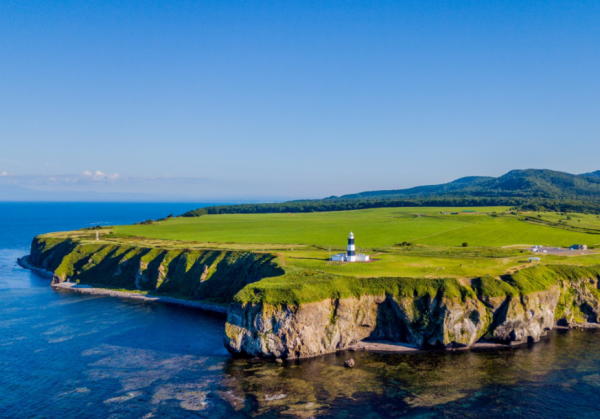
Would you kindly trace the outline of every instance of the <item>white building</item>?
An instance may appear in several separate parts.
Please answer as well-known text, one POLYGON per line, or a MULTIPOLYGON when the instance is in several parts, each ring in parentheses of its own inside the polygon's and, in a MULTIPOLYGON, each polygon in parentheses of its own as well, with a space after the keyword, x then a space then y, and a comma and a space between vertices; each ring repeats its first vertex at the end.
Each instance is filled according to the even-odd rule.
POLYGON ((345 253, 341 253, 337 254, 332 257, 332 261, 353 262, 365 262, 369 261, 369 255, 359 254, 355 254, 355 249, 354 236, 352 232, 351 232, 348 239, 347 252, 345 253))

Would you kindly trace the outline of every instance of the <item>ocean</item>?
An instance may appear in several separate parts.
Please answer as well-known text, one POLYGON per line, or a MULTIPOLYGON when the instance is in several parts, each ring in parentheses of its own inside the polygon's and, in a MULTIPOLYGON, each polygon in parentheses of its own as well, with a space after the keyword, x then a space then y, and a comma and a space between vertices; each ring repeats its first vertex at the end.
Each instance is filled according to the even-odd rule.
POLYGON ((0 418, 254 418, 497 418, 516 417, 539 418, 600 418, 600 332, 587 330, 555 330, 539 343, 503 349, 448 352, 439 351, 392 355, 357 352, 344 352, 313 359, 279 364, 258 360, 232 358, 223 347, 222 336, 225 317, 188 308, 100 296, 85 295, 51 290, 50 281, 17 266, 16 259, 28 253, 30 242, 36 234, 100 225, 124 224, 181 213, 199 206, 191 204, 0 203, 0 418), (351 370, 343 367, 344 360, 353 357, 357 366, 351 370))

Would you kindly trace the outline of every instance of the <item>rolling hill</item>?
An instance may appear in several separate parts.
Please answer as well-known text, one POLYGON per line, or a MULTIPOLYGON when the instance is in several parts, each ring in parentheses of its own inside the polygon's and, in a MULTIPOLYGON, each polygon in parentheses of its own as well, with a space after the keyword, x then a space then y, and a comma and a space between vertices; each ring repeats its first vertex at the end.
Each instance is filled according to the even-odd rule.
POLYGON ((595 177, 600 178, 600 170, 592 172, 589 173, 583 174, 581 176, 595 177))
POLYGON ((511 171, 500 177, 473 176, 461 178, 445 184, 421 186, 407 189, 370 191, 340 196, 333 196, 318 200, 303 200, 280 203, 254 204, 209 207, 191 211, 182 215, 187 217, 200 216, 205 214, 260 213, 329 211, 337 211, 384 207, 455 206, 508 206, 523 210, 547 210, 565 212, 579 212, 600 214, 600 171, 577 175, 551 170, 528 169, 511 171))
POLYGON ((531 197, 557 199, 564 198, 576 199, 581 198, 600 198, 600 171, 581 175, 575 175, 557 171, 530 169, 526 170, 513 170, 504 175, 497 178, 475 176, 462 178, 446 184, 418 187, 400 190, 374 191, 342 196, 337 199, 385 198, 410 197, 450 196, 467 197, 531 197))

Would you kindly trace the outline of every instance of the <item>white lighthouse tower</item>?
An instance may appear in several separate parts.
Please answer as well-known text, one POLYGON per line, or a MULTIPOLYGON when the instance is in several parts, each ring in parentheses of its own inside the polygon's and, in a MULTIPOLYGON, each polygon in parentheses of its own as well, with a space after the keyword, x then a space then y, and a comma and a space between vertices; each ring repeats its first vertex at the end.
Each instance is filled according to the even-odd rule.
POLYGON ((347 259, 345 259, 349 262, 355 262, 356 260, 354 237, 354 236, 352 232, 350 232, 350 234, 348 238, 347 253, 347 259))
POLYGON ((369 262, 369 255, 360 254, 356 254, 355 249, 355 245, 354 236, 351 231, 348 238, 347 251, 346 253, 339 253, 335 255, 331 258, 332 261, 347 262, 369 262))

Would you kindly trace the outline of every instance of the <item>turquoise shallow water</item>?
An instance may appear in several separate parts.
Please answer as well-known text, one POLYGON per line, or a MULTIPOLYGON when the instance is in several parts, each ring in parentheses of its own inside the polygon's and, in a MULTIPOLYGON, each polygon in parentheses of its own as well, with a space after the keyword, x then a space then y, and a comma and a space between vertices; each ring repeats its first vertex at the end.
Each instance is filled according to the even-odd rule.
POLYGON ((223 317, 179 307, 54 291, 49 287, 49 281, 19 267, 15 258, 26 254, 32 237, 41 232, 72 229, 97 224, 127 223, 184 211, 195 205, 160 204, 0 204, 0 418, 149 418, 244 417, 411 418, 496 418, 517 417, 540 418, 600 418, 600 331, 554 331, 539 344, 494 351, 434 352, 405 355, 383 355, 363 353, 342 353, 314 359, 280 365, 260 361, 231 359, 222 345, 223 317), (358 367, 346 370, 342 363, 352 355, 358 367))

